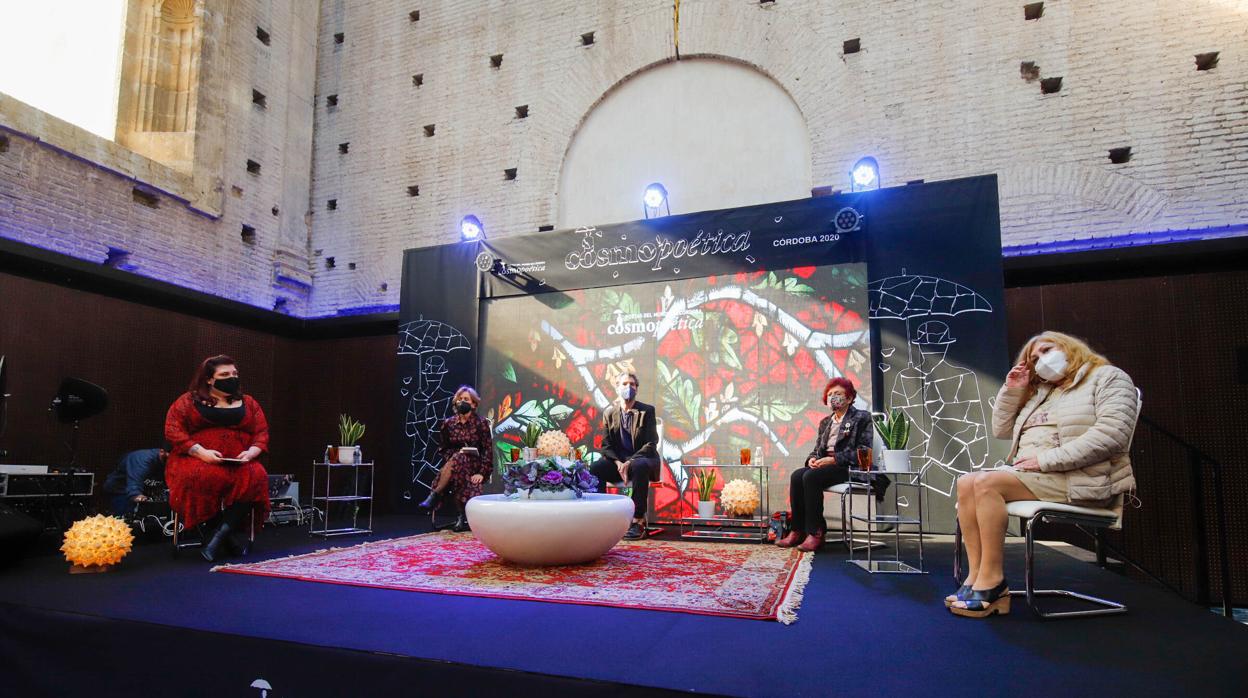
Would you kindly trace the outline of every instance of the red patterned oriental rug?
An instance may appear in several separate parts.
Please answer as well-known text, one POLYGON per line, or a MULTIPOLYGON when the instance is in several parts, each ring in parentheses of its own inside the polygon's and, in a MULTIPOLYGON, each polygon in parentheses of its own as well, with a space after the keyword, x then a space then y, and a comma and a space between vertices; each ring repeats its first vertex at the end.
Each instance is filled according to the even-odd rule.
POLYGON ((255 563, 218 566, 212 571, 421 592, 669 611, 793 623, 810 573, 810 555, 776 546, 695 542, 623 541, 596 562, 563 567, 527 568, 504 562, 473 537, 446 531, 374 542, 255 563))

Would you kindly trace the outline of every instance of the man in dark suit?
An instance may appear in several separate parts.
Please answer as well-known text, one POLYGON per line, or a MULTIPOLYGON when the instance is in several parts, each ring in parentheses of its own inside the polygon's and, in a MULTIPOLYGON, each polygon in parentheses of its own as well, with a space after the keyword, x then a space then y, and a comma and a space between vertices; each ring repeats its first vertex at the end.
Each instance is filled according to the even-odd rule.
POLYGON ((617 400, 604 410, 602 418, 603 444, 598 460, 591 467, 591 471, 599 480, 599 491, 605 491, 605 483, 627 482, 631 484, 634 507, 633 521, 624 539, 639 539, 645 537, 649 486, 652 481, 657 481, 660 473, 660 464, 655 410, 653 406, 636 401, 639 382, 635 373, 626 372, 616 377, 617 400))

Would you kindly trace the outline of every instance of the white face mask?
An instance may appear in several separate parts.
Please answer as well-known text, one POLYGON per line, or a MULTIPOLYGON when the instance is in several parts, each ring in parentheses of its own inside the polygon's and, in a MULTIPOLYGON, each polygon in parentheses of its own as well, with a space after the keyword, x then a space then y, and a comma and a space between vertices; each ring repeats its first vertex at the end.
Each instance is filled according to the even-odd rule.
POLYGON ((829 396, 828 401, 829 406, 834 409, 841 409, 847 404, 847 400, 845 396, 835 394, 829 396))
POLYGON ((1065 376, 1068 363, 1067 357, 1063 351, 1054 349, 1042 355, 1036 362, 1035 371, 1040 378, 1050 383, 1058 381, 1065 376))

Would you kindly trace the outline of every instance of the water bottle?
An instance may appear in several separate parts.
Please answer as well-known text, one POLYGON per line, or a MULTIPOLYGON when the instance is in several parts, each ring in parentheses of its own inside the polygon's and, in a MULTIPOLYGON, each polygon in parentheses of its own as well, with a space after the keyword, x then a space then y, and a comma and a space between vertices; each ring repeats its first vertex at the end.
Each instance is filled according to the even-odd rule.
POLYGON ((354 450, 353 455, 353 463, 358 465, 362 463, 362 453, 361 449, 358 445, 354 450))
POLYGON ((327 445, 325 449, 322 462, 324 463, 328 463, 330 459, 330 453, 331 445, 327 445))

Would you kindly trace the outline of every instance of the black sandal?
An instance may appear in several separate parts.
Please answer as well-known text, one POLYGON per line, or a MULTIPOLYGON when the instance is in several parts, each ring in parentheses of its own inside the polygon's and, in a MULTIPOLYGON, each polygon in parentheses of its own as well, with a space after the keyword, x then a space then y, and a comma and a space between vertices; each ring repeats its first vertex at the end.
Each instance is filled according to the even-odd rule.
POLYGON ((945 597, 944 601, 946 608, 951 608, 955 602, 966 600, 969 594, 972 590, 972 585, 968 584, 964 584, 953 594, 945 597))
POLYGON ((956 603, 949 608, 956 615, 975 618, 983 618, 994 614, 1007 615, 1010 610, 1010 594, 1007 581, 1003 579, 1001 583, 989 590, 978 590, 972 589, 962 601, 960 606, 956 603))

